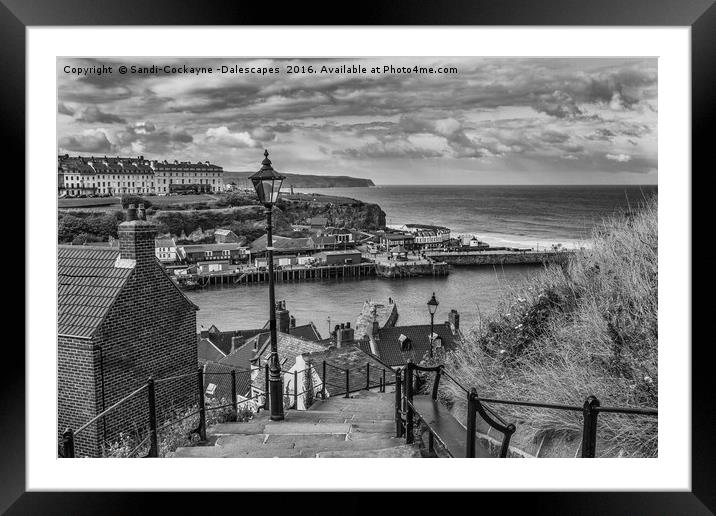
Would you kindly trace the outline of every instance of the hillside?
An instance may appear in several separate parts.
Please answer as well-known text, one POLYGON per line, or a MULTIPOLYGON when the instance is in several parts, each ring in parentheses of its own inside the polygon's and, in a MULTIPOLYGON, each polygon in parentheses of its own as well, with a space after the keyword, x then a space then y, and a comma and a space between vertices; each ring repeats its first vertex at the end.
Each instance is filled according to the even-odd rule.
MULTIPOLYGON (((461 347, 446 356, 446 366, 465 385, 476 387, 481 397, 509 400, 525 400, 581 406, 588 395, 595 395, 603 406, 634 407, 658 407, 658 275, 657 202, 653 198, 634 212, 616 215, 595 230, 592 249, 579 251, 563 266, 550 266, 521 288, 506 293, 500 310, 493 316, 485 318, 467 334, 461 347)), ((504 419, 516 423, 518 429, 512 444, 525 449, 567 450, 573 455, 580 443, 583 421, 580 413, 499 405, 493 405, 504 419)), ((599 417, 597 450, 598 456, 654 457, 658 450, 657 418, 644 416, 604 414, 599 417)), ((447 383, 442 395, 448 404, 455 402, 455 411, 465 413, 459 405, 465 395, 447 383)))
MULTIPOLYGON (((372 180, 347 176, 324 176, 305 174, 301 174, 285 173, 286 179, 283 186, 288 186, 292 185, 296 188, 319 188, 342 187, 366 187, 375 186, 372 180)), ((224 183, 236 182, 239 186, 250 187, 250 182, 247 178, 256 172, 242 172, 224 171, 224 183)))

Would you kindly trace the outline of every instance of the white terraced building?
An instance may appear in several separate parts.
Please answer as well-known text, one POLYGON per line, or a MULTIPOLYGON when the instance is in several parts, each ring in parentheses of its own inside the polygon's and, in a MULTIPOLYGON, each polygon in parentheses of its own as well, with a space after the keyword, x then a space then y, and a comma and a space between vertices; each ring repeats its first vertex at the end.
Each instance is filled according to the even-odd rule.
POLYGON ((70 156, 66 154, 58 156, 58 194, 62 196, 101 195, 144 194, 167 195, 173 193, 210 193, 224 191, 223 168, 208 161, 194 163, 190 162, 147 160, 143 156, 133 157, 96 157, 70 156))

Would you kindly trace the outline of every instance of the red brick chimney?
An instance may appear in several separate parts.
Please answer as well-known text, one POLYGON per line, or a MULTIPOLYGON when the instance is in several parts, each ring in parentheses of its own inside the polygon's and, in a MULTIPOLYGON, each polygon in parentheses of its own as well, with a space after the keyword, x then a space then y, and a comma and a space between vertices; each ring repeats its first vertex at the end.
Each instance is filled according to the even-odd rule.
POLYGON ((120 256, 122 260, 136 260, 136 271, 155 266, 156 261, 155 248, 155 236, 157 232, 157 228, 153 223, 146 221, 144 213, 144 206, 140 204, 138 211, 132 204, 128 207, 125 221, 118 226, 120 256))

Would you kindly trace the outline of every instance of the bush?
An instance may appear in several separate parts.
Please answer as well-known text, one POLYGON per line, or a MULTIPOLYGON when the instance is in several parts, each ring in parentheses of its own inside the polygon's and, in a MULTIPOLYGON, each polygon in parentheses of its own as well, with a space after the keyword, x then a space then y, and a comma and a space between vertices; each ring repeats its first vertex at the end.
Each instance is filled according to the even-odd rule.
POLYGON ((134 204, 136 208, 139 204, 143 204, 146 209, 152 206, 151 202, 140 196, 133 194, 126 194, 121 196, 121 203, 123 208, 126 209, 130 204, 134 204))
MULTIPOLYGON (((446 365, 465 386, 476 386, 481 396, 513 400, 532 400, 581 406, 588 395, 596 395, 603 405, 627 407, 658 407, 658 275, 657 202, 653 199, 644 204, 637 213, 630 213, 607 220, 594 233, 593 248, 579 252, 563 266, 551 266, 505 297, 499 314, 482 321, 465 336, 463 345, 446 356, 446 365)), ((599 418, 599 455, 657 456, 657 418, 642 416, 616 416, 605 414, 599 418)), ((517 432, 538 442, 546 435, 580 439, 582 430, 582 414, 555 410, 546 411, 512 406, 499 406, 504 419, 519 422, 517 432)), ((460 401, 465 395, 446 383, 442 393, 447 401, 460 401)))

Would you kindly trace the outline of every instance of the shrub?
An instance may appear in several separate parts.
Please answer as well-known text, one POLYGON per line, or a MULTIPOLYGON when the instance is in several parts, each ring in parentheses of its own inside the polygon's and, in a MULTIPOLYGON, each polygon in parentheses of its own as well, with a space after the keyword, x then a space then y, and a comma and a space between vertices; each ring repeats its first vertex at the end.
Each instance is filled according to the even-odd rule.
MULTIPOLYGON (((446 365, 465 386, 476 386, 481 396, 513 400, 532 400, 581 406, 588 395, 596 395, 603 405, 630 407, 656 407, 658 403, 657 343, 658 339, 658 278, 657 201, 652 198, 636 212, 612 217, 595 230, 592 249, 580 251, 564 265, 548 267, 522 287, 507 293, 497 315, 481 320, 479 325, 467 333, 461 346, 446 356, 446 365)), ((617 416, 606 414, 599 418, 599 455, 653 456, 657 455, 657 419, 644 416, 617 416)), ((540 410, 501 405, 499 410, 505 419, 518 422, 518 433, 537 442, 546 435, 580 439, 582 430, 582 414, 553 410, 540 410)), ((441 395, 449 402, 463 400, 464 394, 446 382, 441 395)))
POLYGON ((143 204, 146 209, 152 206, 151 202, 140 196, 133 194, 126 194, 121 196, 121 203, 123 208, 126 209, 130 204, 134 204, 136 208, 139 204, 143 204))

